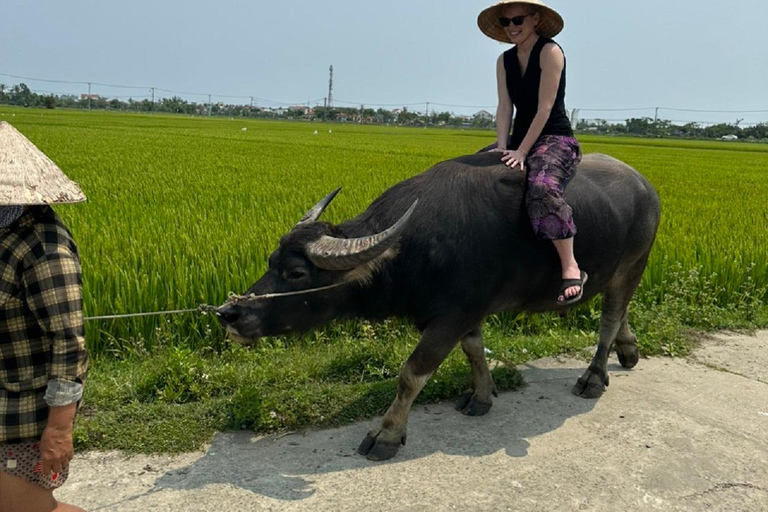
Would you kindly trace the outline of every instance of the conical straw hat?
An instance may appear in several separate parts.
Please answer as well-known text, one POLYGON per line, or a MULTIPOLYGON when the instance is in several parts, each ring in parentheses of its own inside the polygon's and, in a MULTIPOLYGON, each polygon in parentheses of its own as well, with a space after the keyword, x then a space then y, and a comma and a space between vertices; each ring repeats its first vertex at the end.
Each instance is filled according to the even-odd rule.
POLYGON ((3 121, 0 125, 0 205, 29 205, 75 203, 85 201, 86 197, 77 184, 69 179, 60 168, 22 134, 7 122, 3 121))
POLYGON ((483 10, 478 16, 477 21, 479 27, 484 34, 491 38, 503 43, 510 43, 509 38, 504 29, 499 23, 499 18, 502 14, 504 9, 511 4, 525 4, 529 5, 538 11, 540 16, 540 20, 536 28, 537 35, 547 38, 552 38, 562 31, 564 24, 563 18, 553 9, 544 4, 542 0, 502 0, 496 4, 483 10))

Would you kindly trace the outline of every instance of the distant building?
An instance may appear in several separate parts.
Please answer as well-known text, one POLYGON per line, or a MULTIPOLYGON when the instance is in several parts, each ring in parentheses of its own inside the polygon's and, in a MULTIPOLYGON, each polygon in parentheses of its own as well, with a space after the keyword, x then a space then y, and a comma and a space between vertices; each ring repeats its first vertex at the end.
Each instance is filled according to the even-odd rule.
POLYGON ((494 116, 486 110, 481 110, 473 115, 473 118, 476 118, 490 120, 492 121, 494 118, 494 116))
POLYGON ((94 100, 98 100, 100 99, 100 95, 96 94, 80 94, 80 99, 83 100, 87 100, 89 99, 94 100))

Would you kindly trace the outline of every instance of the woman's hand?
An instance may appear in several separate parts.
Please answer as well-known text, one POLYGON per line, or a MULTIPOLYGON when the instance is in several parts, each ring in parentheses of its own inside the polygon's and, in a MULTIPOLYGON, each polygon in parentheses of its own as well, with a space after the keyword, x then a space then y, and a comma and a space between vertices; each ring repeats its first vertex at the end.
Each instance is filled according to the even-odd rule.
POLYGON ((66 467, 74 456, 73 441, 73 423, 76 407, 74 403, 67 406, 57 407, 51 407, 48 423, 41 437, 40 448, 42 459, 42 466, 43 474, 47 475, 53 472, 59 473, 66 467))
POLYGON ((509 167, 514 168, 515 166, 519 166, 521 171, 525 171, 525 161, 527 154, 519 150, 504 150, 501 160, 509 167))

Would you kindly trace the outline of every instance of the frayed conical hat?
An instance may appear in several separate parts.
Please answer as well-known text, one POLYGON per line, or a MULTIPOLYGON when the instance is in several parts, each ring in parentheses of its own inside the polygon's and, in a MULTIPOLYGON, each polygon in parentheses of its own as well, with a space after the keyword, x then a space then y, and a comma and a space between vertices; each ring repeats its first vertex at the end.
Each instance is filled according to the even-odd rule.
POLYGON ((0 205, 30 205, 75 203, 85 201, 86 197, 77 184, 69 179, 60 168, 22 134, 7 122, 3 121, 0 124, 0 205))

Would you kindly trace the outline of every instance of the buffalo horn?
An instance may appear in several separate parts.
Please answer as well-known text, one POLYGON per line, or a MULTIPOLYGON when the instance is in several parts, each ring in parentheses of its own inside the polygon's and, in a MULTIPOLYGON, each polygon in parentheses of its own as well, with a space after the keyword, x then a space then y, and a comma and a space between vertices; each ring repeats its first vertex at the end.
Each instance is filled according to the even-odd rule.
POLYGON ((317 221, 320 216, 326 208, 335 197, 341 189, 340 187, 329 194, 310 209, 301 219, 296 225, 297 226, 310 222, 317 221))
POLYGON ((419 200, 416 200, 398 221, 389 228, 379 233, 360 238, 348 239, 335 238, 325 235, 319 239, 307 245, 307 257, 319 268, 330 270, 350 270, 368 262, 379 256, 395 244, 401 235, 419 200))

